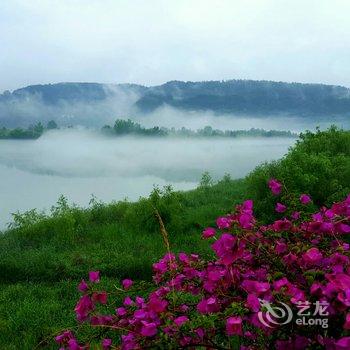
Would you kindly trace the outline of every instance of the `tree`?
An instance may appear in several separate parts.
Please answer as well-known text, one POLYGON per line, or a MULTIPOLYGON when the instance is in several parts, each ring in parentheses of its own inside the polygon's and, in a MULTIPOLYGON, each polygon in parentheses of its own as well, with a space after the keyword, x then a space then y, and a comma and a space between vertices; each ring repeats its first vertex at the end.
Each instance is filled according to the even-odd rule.
POLYGON ((50 120, 47 124, 47 129, 50 130, 54 129, 58 129, 58 125, 57 124, 54 120, 50 120))

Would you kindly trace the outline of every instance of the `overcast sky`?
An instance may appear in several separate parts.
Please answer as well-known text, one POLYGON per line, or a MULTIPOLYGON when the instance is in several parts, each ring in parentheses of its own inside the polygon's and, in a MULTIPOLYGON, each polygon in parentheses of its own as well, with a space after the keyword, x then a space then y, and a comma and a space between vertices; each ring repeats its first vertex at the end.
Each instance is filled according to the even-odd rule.
POLYGON ((215 80, 241 78, 285 81, 318 82, 350 86, 350 1, 344 0, 181 0, 0 0, 0 91, 38 83, 50 83, 66 81, 103 82, 112 83, 129 82, 153 85, 172 80, 215 80))

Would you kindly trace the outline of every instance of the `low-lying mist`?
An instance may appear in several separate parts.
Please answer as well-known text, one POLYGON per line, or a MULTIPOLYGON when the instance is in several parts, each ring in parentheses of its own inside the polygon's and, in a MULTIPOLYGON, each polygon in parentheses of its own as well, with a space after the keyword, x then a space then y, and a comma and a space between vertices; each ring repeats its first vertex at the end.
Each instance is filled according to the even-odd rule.
POLYGON ((176 189, 188 189, 196 187, 204 171, 209 171, 214 179, 219 179, 227 172, 234 178, 242 177, 262 161, 280 158, 295 140, 290 138, 239 138, 235 139, 223 138, 178 138, 124 137, 107 138, 93 131, 74 129, 67 129, 47 132, 40 139, 23 141, 0 140, 0 191, 2 198, 0 210, 2 223, 9 221, 11 212, 35 208, 49 208, 56 201, 60 194, 66 195, 71 201, 81 205, 87 205, 92 193, 103 201, 119 200, 127 197, 132 200, 149 193, 154 185, 170 184, 176 189))
POLYGON ((34 141, 3 141, 0 153, 0 163, 31 173, 64 177, 90 177, 123 176, 136 177, 148 175, 162 178, 168 181, 198 181, 203 171, 209 171, 215 179, 229 172, 234 177, 241 177, 261 161, 277 158, 284 154, 288 146, 293 143, 294 139, 276 138, 240 138, 236 139, 216 138, 173 138, 129 136, 115 137, 105 137, 97 132, 86 130, 67 129, 46 132, 42 137, 34 141))
POLYGON ((157 125, 169 128, 173 127, 177 129, 183 127, 195 130, 200 129, 207 125, 220 130, 244 130, 252 128, 259 128, 267 130, 284 130, 298 133, 307 130, 314 130, 316 126, 322 129, 326 129, 332 125, 336 125, 346 129, 350 129, 350 119, 345 117, 329 118, 320 118, 304 117, 282 114, 276 115, 252 116, 233 114, 218 114, 208 111, 185 111, 167 106, 156 109, 153 113, 145 115, 133 115, 130 118, 146 127, 152 127, 157 125))

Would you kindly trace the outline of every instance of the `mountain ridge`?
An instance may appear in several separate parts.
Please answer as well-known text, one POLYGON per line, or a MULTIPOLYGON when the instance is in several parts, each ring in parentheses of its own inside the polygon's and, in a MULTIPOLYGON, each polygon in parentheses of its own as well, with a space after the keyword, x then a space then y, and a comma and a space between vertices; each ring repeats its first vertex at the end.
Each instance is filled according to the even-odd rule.
POLYGON ((209 111, 215 114, 237 114, 251 116, 260 116, 285 114, 303 117, 345 116, 350 118, 350 89, 344 86, 312 83, 293 83, 259 80, 232 79, 221 81, 201 81, 197 82, 173 80, 160 85, 150 86, 129 83, 117 84, 108 84, 84 82, 65 82, 50 84, 36 84, 0 94, 0 124, 22 124, 26 121, 39 121, 43 118, 60 119, 69 117, 72 123, 80 122, 85 123, 90 118, 96 118, 97 124, 104 115, 117 117, 121 114, 148 114, 164 106, 168 106, 185 111, 209 111))

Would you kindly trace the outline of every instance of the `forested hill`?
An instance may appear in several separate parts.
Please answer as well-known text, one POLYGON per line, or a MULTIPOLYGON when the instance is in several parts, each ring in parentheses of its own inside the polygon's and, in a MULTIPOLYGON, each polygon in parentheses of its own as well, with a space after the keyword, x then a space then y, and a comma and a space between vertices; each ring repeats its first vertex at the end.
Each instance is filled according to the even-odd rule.
POLYGON ((260 114, 275 113, 308 114, 312 115, 325 114, 350 114, 350 90, 346 87, 317 84, 285 83, 281 82, 240 80, 232 80, 228 81, 188 82, 175 81, 169 82, 163 85, 149 88, 146 92, 136 103, 141 110, 151 111, 164 103, 179 108, 193 110, 211 110, 216 112, 260 114))
POLYGON ((309 84, 243 80, 192 82, 173 81, 157 86, 149 87, 133 84, 64 83, 41 85, 34 85, 19 89, 12 92, 6 91, 0 95, 0 120, 2 125, 14 127, 28 125, 37 122, 46 122, 53 119, 62 124, 104 125, 107 117, 114 119, 123 115, 133 113, 148 113, 166 105, 183 110, 196 111, 211 111, 215 113, 232 113, 250 116, 290 115, 318 119, 324 116, 330 117, 335 116, 350 117, 350 89, 345 87, 319 84, 309 84))

